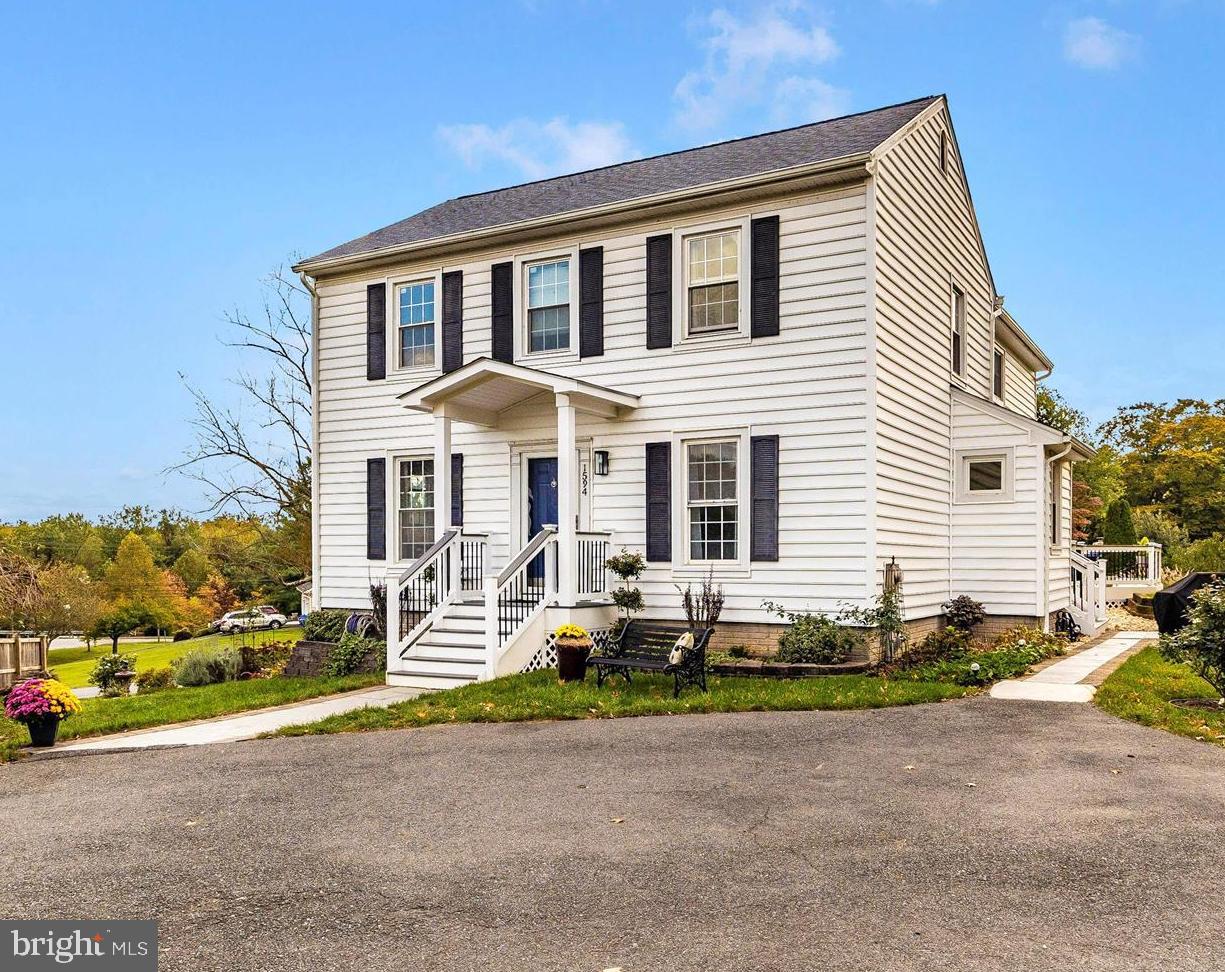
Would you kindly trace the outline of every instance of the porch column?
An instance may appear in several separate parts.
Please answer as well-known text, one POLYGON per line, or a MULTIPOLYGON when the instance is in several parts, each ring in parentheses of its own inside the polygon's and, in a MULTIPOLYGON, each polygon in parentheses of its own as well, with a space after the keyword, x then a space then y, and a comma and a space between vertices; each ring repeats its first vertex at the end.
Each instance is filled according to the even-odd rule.
POLYGON ((573 606, 576 600, 577 581, 575 567, 576 541, 576 519, 575 496, 577 480, 576 441, 576 411, 567 394, 557 393, 556 398, 558 433, 558 533, 557 558, 558 597, 560 606, 573 606))
POLYGON ((441 537, 443 533, 451 527, 451 419, 446 413, 445 406, 440 406, 434 410, 435 424, 434 451, 434 497, 435 539, 441 537))

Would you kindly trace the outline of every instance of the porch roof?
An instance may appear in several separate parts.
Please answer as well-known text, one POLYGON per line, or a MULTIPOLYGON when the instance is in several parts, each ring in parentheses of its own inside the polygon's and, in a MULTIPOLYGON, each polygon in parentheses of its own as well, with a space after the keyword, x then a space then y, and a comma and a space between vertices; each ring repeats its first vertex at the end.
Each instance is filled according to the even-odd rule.
POLYGON ((639 403, 638 396, 577 379, 557 375, 537 369, 497 361, 482 356, 452 372, 431 380, 397 397, 407 409, 433 414, 441 409, 449 417, 485 426, 496 426, 501 412, 534 399, 555 403, 557 395, 564 395, 577 410, 610 418, 617 418, 623 410, 635 408, 639 403))

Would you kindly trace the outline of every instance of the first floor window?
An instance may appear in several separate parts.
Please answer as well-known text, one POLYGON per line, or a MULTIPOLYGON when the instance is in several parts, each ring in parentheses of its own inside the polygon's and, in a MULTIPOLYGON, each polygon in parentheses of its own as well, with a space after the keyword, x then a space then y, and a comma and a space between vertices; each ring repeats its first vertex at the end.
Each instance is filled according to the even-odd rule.
POLYGON ((686 448, 687 482, 687 510, 689 531, 690 561, 735 561, 738 555, 737 456, 737 440, 689 443, 686 448))
POLYGON ((976 459, 968 461, 968 474, 967 488, 970 493, 997 493, 1002 492, 1004 483, 1004 460, 1000 458, 976 459))
POLYGON ((398 291, 398 309, 399 367, 405 369, 433 367, 435 358, 435 305, 433 280, 399 286, 398 291))
POLYGON ((434 464, 432 459, 401 459, 398 468, 398 509, 399 555, 403 561, 415 560, 425 553, 434 542, 434 517, 435 505, 434 482, 434 464))
POLYGON ((736 329, 739 325, 739 232, 732 230, 686 239, 686 263, 688 306, 688 331, 692 334, 736 329))
POLYGON ((529 335, 529 348, 531 352, 537 352, 569 349, 570 314, 569 259, 548 262, 529 265, 527 273, 529 335))
POLYGON ((953 372, 959 376, 964 376, 966 328, 966 300, 964 292, 954 285, 952 295, 952 352, 951 367, 953 372))

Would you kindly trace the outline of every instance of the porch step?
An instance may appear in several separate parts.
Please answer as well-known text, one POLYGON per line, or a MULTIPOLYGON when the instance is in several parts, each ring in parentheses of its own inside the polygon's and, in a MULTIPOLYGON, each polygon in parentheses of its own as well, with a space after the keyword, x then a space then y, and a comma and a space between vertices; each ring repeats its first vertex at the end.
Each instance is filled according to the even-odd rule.
POLYGON ((423 657, 456 661, 484 661, 484 648, 470 644, 456 644, 440 643, 430 634, 413 646, 408 655, 403 658, 404 662, 423 657))
POLYGON ((400 659, 399 670, 416 675, 445 676, 476 679, 481 673, 484 662, 483 659, 458 659, 418 654, 411 654, 400 659))

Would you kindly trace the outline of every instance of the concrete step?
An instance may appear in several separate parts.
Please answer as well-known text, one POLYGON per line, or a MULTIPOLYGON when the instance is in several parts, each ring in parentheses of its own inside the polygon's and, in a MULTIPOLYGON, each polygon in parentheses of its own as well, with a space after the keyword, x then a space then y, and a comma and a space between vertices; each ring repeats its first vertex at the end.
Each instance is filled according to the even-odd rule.
POLYGON ((475 682, 475 676, 469 677, 426 675, 399 670, 390 670, 387 674, 387 685, 416 688, 427 692, 459 687, 475 682))
POLYGON ((414 653, 400 659, 396 670, 407 674, 435 676, 455 677, 475 680, 483 672, 484 658, 454 659, 417 653, 415 648, 414 653))
POLYGON ((484 661, 485 654, 483 646, 476 646, 441 643, 434 639, 431 635, 427 634, 422 640, 414 645, 409 655, 405 656, 404 662, 417 657, 424 657, 448 659, 458 661, 484 661))

